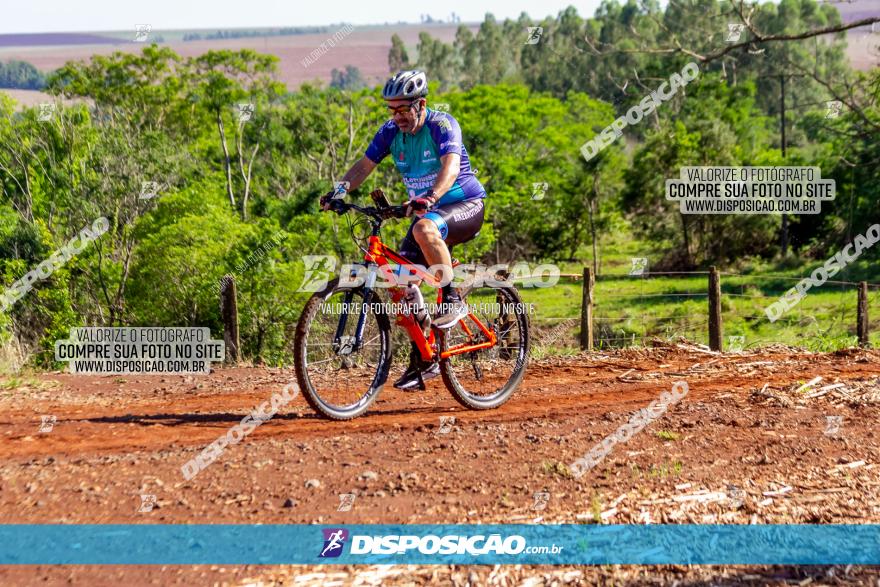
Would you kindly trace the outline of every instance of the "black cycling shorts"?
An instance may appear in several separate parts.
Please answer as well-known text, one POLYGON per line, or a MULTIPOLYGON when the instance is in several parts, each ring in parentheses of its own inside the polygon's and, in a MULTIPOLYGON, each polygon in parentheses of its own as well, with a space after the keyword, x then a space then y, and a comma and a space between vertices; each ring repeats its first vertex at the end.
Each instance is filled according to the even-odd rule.
POLYGON ((479 198, 452 203, 440 206, 436 206, 423 216, 414 219, 400 247, 400 255, 413 263, 428 266, 424 256, 412 233, 415 223, 423 218, 433 221, 440 231, 441 236, 451 252, 454 245, 466 242, 477 236, 483 224, 485 207, 483 198, 479 198))

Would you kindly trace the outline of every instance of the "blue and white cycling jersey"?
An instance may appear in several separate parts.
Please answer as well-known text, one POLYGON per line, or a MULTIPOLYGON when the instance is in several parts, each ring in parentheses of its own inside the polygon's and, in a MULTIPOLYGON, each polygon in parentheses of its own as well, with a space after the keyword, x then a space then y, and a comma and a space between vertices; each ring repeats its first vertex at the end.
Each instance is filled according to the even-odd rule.
POLYGON ((485 189, 472 172, 466 148, 463 144, 461 130, 456 120, 447 113, 435 111, 428 108, 425 123, 414 136, 400 132, 393 120, 389 120, 379 129, 365 153, 366 157, 377 164, 390 153, 397 168, 401 173, 410 199, 417 198, 433 187, 441 167, 440 157, 450 153, 460 154, 460 167, 458 176, 452 186, 436 204, 440 206, 456 202, 487 197, 485 189))

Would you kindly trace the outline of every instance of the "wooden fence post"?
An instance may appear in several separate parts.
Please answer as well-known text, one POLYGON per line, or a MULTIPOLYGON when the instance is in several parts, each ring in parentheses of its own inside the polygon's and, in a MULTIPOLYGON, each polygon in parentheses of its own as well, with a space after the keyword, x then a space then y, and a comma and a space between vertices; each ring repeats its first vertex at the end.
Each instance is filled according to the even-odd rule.
POLYGON ((867 346, 869 341, 868 299, 868 293, 867 282, 861 280, 858 287, 857 320, 857 333, 859 345, 863 347, 867 346))
POLYGON ((722 339, 722 331, 723 329, 721 307, 720 275, 716 267, 710 267, 709 278, 708 298, 709 306, 709 345, 711 350, 720 352, 723 350, 722 339))
POLYGON ((591 269, 584 267, 583 273, 581 320, 580 343, 581 350, 593 350, 593 281, 591 269))
POLYGON ((221 279, 220 294, 220 305, 221 315, 224 326, 224 338, 226 349, 226 362, 238 363, 240 359, 239 327, 237 308, 237 297, 235 281, 233 275, 226 275, 221 279))

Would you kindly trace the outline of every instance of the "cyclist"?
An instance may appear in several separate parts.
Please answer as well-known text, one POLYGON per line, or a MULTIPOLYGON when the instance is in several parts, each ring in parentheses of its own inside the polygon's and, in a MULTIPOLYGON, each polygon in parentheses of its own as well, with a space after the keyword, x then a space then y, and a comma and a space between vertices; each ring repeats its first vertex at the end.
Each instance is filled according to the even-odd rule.
MULTIPOLYGON (((415 216, 400 247, 400 254, 414 264, 451 266, 451 247, 469 241, 478 234, 483 222, 485 190, 472 171, 459 124, 450 114, 427 108, 428 82, 424 71, 410 70, 397 73, 386 82, 382 94, 392 118, 379 129, 362 158, 349 169, 336 189, 321 197, 323 210, 329 209, 329 201, 357 188, 384 158, 390 154, 401 175, 408 193, 407 216, 415 216)), ((438 329, 450 328, 468 314, 467 308, 451 285, 442 287, 442 303, 433 323, 438 329)), ((420 364, 414 343, 410 366, 394 386, 403 389, 415 388, 423 380, 439 376, 439 368, 436 362, 426 366, 420 364)))

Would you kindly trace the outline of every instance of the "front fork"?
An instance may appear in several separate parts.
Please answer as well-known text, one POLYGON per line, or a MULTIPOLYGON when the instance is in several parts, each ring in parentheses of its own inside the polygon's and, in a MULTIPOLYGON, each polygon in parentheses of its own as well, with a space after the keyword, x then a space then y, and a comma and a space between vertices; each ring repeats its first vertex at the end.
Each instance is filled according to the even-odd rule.
POLYGON ((362 310, 359 314, 354 336, 344 336, 345 331, 349 317, 348 311, 353 301, 355 293, 353 289, 345 293, 339 321, 337 327, 332 348, 337 355, 346 356, 361 349, 363 342, 363 334, 366 324, 367 313, 366 309, 373 299, 373 288, 375 284, 378 268, 377 264, 368 264, 363 287, 364 291, 362 310))
MULTIPOLYGON (((332 348, 337 355, 346 356, 361 349, 363 342, 363 333, 366 325, 367 311, 362 311, 359 316, 354 336, 345 336, 344 334, 349 317, 348 312, 355 294, 353 289, 345 293, 343 306, 337 327, 332 348)), ((434 359, 436 338, 432 329, 426 336, 412 316, 406 315, 399 315, 397 321, 409 334, 410 338, 417 345, 422 361, 430 361, 434 359)), ((374 296, 373 290, 379 269, 377 264, 368 264, 363 287, 364 291, 364 299, 363 304, 370 304, 374 296)), ((398 302, 402 299, 403 293, 398 288, 392 295, 393 301, 398 302)))

